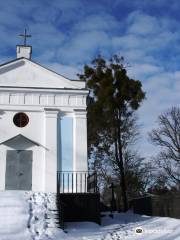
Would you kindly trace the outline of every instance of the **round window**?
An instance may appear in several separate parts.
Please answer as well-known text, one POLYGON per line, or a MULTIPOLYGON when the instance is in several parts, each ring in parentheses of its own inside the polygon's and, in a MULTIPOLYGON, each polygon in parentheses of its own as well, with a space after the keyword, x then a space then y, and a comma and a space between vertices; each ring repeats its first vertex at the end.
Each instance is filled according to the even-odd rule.
POLYGON ((29 120, 28 116, 24 113, 22 112, 20 112, 16 114, 15 115, 13 119, 14 124, 18 127, 24 127, 28 124, 29 120))

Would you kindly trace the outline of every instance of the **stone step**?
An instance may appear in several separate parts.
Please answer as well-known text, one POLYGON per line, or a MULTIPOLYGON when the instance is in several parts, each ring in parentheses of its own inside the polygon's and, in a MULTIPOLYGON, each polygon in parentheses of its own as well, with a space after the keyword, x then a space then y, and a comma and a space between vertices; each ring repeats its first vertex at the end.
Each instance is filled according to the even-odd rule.
POLYGON ((55 211, 57 212, 53 211, 53 212, 49 211, 45 213, 47 214, 46 215, 52 216, 59 215, 59 211, 55 211))
POLYGON ((56 209, 52 209, 48 208, 48 211, 55 212, 59 211, 58 210, 56 207, 56 209))
POLYGON ((47 215, 46 214, 45 219, 52 219, 53 217, 53 219, 57 218, 58 219, 59 218, 59 214, 55 214, 57 215, 47 215))
POLYGON ((58 216, 59 214, 59 212, 47 212, 46 215, 51 216, 58 216))
POLYGON ((48 228, 57 228, 61 229, 63 228, 59 225, 57 226, 48 226, 48 228))
POLYGON ((61 228, 60 223, 59 222, 55 223, 51 224, 53 223, 49 223, 47 224, 48 228, 61 228))
POLYGON ((59 218, 46 218, 47 223, 49 221, 54 221, 52 222, 59 221, 59 218))

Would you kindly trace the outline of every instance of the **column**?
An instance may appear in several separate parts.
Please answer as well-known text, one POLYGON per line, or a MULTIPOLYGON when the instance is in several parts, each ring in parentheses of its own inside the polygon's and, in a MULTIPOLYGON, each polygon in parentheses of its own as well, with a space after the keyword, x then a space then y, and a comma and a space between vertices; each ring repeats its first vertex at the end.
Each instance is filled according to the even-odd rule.
POLYGON ((45 109, 45 122, 46 120, 45 127, 45 144, 46 148, 45 159, 45 191, 48 192, 56 192, 57 188, 57 167, 58 151, 57 147, 58 141, 58 115, 59 111, 56 109, 45 109))

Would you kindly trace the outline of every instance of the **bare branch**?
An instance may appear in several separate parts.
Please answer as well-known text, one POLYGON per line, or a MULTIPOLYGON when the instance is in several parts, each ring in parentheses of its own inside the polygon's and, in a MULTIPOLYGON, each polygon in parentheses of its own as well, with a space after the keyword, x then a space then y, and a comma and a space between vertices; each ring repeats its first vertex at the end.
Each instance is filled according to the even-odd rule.
POLYGON ((161 151, 158 157, 159 166, 161 165, 164 169, 165 171, 172 180, 173 181, 179 184, 180 182, 180 108, 176 107, 172 107, 171 109, 164 113, 160 115, 158 119, 158 123, 159 127, 156 129, 152 130, 152 131, 149 135, 150 139, 154 144, 159 146, 161 147, 161 151))

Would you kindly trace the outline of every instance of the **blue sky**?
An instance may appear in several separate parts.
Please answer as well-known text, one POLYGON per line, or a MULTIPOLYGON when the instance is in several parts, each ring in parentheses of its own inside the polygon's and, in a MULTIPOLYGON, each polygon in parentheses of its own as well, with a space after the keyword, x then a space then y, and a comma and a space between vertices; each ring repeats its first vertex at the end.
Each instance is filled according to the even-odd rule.
POLYGON ((0 63, 15 58, 15 45, 23 42, 17 35, 26 27, 33 37, 27 42, 33 46, 33 59, 70 78, 76 78, 76 74, 81 72, 84 64, 89 62, 99 53, 108 58, 114 53, 118 53, 124 56, 126 61, 132 66, 128 70, 130 76, 134 78, 142 81, 143 87, 147 94, 147 98, 139 111, 139 117, 141 126, 142 138, 139 144, 142 154, 149 156, 157 150, 147 140, 147 132, 156 126, 156 121, 158 114, 172 106, 177 106, 180 102, 180 16, 180 1, 175 0, 93 0, 28 0, 8 0, 0 2, 0 37, 1 41, 0 50, 0 63))

